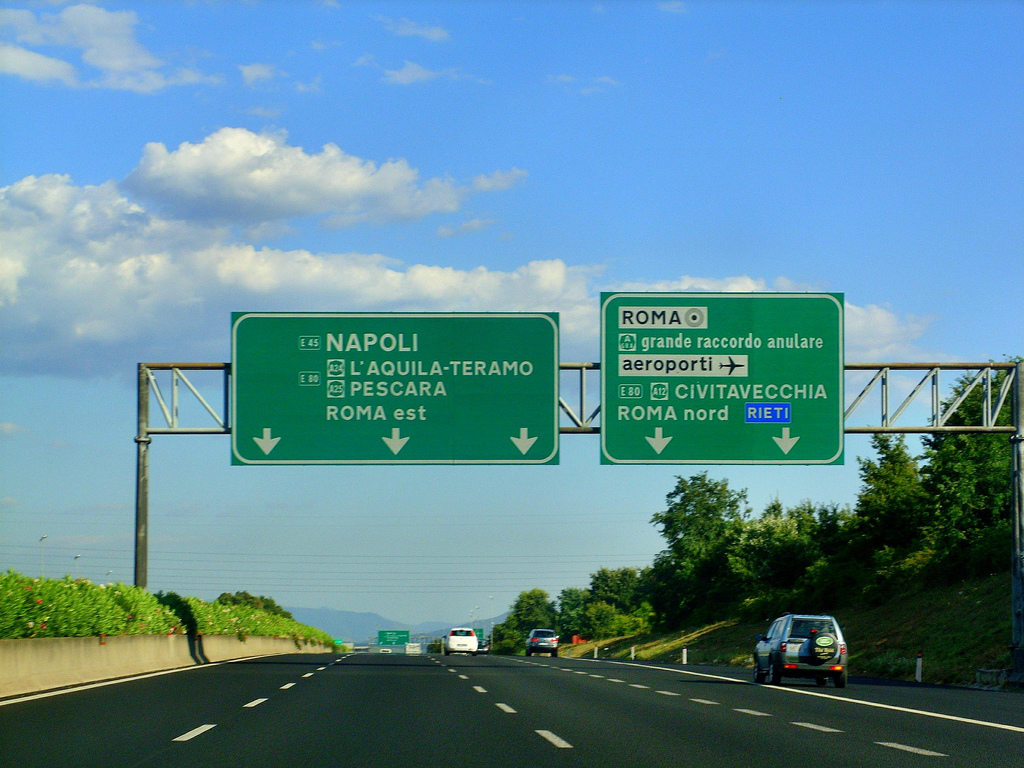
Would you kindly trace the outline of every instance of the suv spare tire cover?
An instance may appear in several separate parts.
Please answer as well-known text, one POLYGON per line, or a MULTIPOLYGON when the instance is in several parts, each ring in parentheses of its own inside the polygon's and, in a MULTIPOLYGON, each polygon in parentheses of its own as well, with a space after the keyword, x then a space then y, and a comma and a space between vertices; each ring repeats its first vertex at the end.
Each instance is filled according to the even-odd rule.
POLYGON ((831 660, 835 657, 838 652, 838 642, 835 635, 828 633, 820 633, 811 638, 806 641, 801 649, 801 655, 807 657, 809 663, 819 665, 831 660))

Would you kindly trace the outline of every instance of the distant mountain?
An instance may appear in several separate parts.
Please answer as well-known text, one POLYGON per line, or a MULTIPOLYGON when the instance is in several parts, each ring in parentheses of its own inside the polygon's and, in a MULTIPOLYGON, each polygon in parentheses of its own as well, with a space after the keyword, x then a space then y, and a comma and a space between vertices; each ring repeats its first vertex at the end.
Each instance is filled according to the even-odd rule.
MULTIPOLYGON (((372 612, 364 613, 332 609, 326 607, 316 608, 286 607, 298 622, 315 627, 335 637, 360 645, 370 642, 375 642, 378 630, 409 630, 411 635, 439 635, 454 626, 465 626, 465 622, 446 622, 432 621, 411 625, 389 619, 372 612)), ((488 628, 508 617, 507 612, 500 616, 475 622, 479 627, 488 628)))

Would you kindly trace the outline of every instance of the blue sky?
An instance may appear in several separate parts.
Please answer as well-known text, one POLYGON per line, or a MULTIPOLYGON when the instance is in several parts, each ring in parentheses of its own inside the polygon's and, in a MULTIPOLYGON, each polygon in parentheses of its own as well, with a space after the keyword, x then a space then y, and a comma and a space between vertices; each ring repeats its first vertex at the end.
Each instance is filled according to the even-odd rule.
MULTIPOLYGON (((22 3, 0 4, 0 567, 130 580, 134 493, 134 370, 139 361, 227 362, 231 311, 559 311, 563 360, 598 361, 601 290, 840 291, 846 296, 846 356, 849 361, 975 361, 1020 355, 1024 250, 1024 9, 1019 3, 297 3, 22 3)), ((408 622, 498 613, 524 588, 584 585, 597 566, 646 565, 662 543, 650 521, 675 481, 704 467, 601 467, 596 437, 563 436, 559 467, 231 467, 225 437, 156 437, 152 449, 150 587, 207 596, 239 589, 268 594, 288 605, 375 611, 408 622)), ((771 500, 853 503, 858 486, 856 456, 870 454, 867 438, 850 437, 845 467, 707 468, 748 491, 755 513, 771 500)), ((195 382, 216 400, 218 380, 197 375, 195 382)))

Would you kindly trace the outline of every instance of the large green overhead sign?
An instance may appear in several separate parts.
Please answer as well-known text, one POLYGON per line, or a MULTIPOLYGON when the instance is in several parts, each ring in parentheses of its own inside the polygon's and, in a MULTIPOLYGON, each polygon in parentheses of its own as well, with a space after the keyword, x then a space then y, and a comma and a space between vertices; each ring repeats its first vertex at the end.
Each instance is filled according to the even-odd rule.
POLYGON ((532 464, 557 463, 559 362, 557 313, 391 313, 232 313, 232 463, 237 464, 532 464))
POLYGON ((406 630, 379 630, 377 644, 381 646, 407 645, 410 641, 410 632, 406 630))
POLYGON ((789 464, 826 464, 843 462, 843 294, 604 293, 601 300, 602 463, 789 464))

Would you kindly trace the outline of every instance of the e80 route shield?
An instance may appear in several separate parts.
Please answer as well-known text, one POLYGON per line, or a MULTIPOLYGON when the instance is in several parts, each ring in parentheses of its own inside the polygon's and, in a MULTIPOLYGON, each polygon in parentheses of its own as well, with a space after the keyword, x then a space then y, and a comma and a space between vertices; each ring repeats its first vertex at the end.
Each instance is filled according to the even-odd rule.
POLYGON ((535 464, 558 463, 558 317, 556 313, 232 313, 232 464, 535 464))

